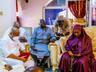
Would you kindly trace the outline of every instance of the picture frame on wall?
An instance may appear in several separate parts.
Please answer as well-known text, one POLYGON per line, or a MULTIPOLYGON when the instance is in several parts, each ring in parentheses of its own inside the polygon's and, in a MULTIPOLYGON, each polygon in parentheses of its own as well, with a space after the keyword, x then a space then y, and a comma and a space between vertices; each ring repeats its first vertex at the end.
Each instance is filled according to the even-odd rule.
POLYGON ((44 10, 44 18, 47 25, 54 25, 57 19, 57 16, 61 14, 62 14, 66 16, 66 9, 63 8, 65 7, 46 7, 44 10), (65 14, 63 14, 64 12, 65 14))
POLYGON ((42 15, 43 19, 45 19, 47 25, 51 26, 52 28, 52 24, 53 26, 56 22, 58 17, 59 16, 63 15, 64 17, 68 18, 68 7, 67 3, 68 5, 68 0, 50 0, 44 5, 43 10, 43 14, 42 12, 43 16, 42 15))

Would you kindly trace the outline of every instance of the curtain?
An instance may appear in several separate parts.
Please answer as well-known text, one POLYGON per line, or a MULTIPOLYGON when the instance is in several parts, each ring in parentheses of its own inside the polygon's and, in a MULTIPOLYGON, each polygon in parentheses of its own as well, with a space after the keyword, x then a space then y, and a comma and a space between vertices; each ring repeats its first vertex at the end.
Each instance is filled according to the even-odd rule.
POLYGON ((17 0, 16 1, 16 12, 18 12, 18 4, 17 0))
POLYGON ((77 18, 83 18, 85 16, 86 12, 86 2, 83 0, 79 0, 81 1, 70 1, 68 2, 68 6, 73 15, 77 18))

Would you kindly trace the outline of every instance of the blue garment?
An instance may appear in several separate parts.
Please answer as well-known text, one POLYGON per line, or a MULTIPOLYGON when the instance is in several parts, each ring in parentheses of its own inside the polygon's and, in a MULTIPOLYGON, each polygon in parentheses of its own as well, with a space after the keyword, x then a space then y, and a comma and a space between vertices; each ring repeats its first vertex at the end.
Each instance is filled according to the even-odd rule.
POLYGON ((47 29, 45 30, 40 27, 39 27, 35 29, 33 34, 32 35, 32 44, 30 45, 34 46, 37 51, 33 51, 32 49, 31 53, 35 55, 39 58, 43 58, 45 56, 49 56, 48 43, 51 41, 55 41, 56 39, 55 35, 49 27, 45 28, 47 29))

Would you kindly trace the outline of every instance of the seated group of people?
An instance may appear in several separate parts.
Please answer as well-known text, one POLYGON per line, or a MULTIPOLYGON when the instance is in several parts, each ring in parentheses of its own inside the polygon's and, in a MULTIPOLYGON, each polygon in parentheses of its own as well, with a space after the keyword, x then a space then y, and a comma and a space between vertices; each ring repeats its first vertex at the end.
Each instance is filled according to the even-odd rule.
POLYGON ((57 63, 56 65, 56 62, 53 62, 57 60, 55 60, 53 59, 58 59, 58 53, 55 48, 59 48, 57 44, 57 47, 56 46, 54 43, 55 42, 60 38, 58 37, 66 36, 70 34, 70 32, 67 32, 68 30, 66 32, 66 30, 68 26, 68 25, 65 24, 64 28, 63 26, 64 21, 57 21, 58 23, 56 26, 62 29, 60 33, 56 32, 52 32, 52 30, 46 26, 45 22, 46 21, 42 20, 40 22, 40 27, 39 27, 35 29, 33 34, 32 37, 32 52, 31 52, 34 57, 35 54, 35 58, 37 57, 36 61, 37 60, 38 60, 37 63, 39 63, 39 58, 44 58, 46 60, 47 57, 49 56, 53 56, 51 57, 53 60, 51 60, 53 69, 54 72, 56 68, 53 68, 57 65, 59 69, 60 71, 61 72, 95 72, 96 68, 95 69, 96 65, 96 62, 94 58, 92 47, 92 42, 90 37, 88 36, 83 28, 84 26, 77 24, 73 26, 73 28, 72 32, 63 48, 65 48, 66 52, 62 52, 62 54, 59 62, 57 61, 58 65, 57 63), (48 45, 50 45, 50 44, 54 46, 49 46, 49 51, 48 49, 48 45), (53 51, 51 51, 50 47, 54 48, 53 49, 53 51), (57 53, 57 58, 56 57, 55 53, 56 55, 57 53), (64 30, 65 32, 63 32, 64 30), (54 53, 51 53, 52 52, 54 53), (49 54, 50 52, 50 55, 49 54))
MULTIPOLYGON (((3 41, 3 43, 2 48, 1 46, 4 56, 5 57, 1 57, 0 60, 2 63, 0 63, 0 67, 3 63, 3 69, 10 71, 13 70, 12 72, 21 72, 27 71, 25 69, 35 66, 35 63, 37 66, 46 67, 46 61, 51 55, 51 59, 53 70, 54 72, 55 70, 54 66, 55 67, 59 68, 60 72, 95 72, 96 68, 95 67, 96 61, 95 61, 92 49, 92 44, 91 39, 86 33, 83 28, 83 26, 77 24, 73 27, 73 31, 67 41, 65 46, 64 47, 66 50, 66 52, 63 51, 59 53, 62 54, 59 62, 57 61, 58 64, 56 64, 56 60, 53 59, 57 59, 58 53, 58 52, 55 50, 59 48, 57 44, 55 42, 60 39, 61 36, 65 36, 70 34, 69 29, 68 31, 68 26, 66 21, 57 21, 56 28, 61 28, 60 33, 58 33, 58 30, 55 32, 52 31, 51 28, 50 28, 46 26, 46 22, 42 19, 40 21, 40 26, 35 29, 32 35, 31 43, 29 44, 26 36, 22 35, 19 34, 23 32, 19 31, 24 29, 20 29, 20 27, 18 23, 15 23, 8 34, 7 35, 7 36, 1 39, 1 45, 3 41), (57 46, 55 49, 53 45, 53 49, 50 48, 49 44, 54 45, 54 43, 56 47, 56 44, 57 46), (30 54, 32 58, 28 58, 30 57, 30 54), (17 69, 18 71, 16 71, 16 67, 17 67, 17 69), (19 71, 19 67, 21 70, 19 71), (16 66, 14 66, 15 64, 16 66), (64 23, 66 24, 63 24, 64 23), (54 51, 51 51, 52 50, 54 51)), ((31 72, 29 68, 29 70, 28 72, 31 72)))

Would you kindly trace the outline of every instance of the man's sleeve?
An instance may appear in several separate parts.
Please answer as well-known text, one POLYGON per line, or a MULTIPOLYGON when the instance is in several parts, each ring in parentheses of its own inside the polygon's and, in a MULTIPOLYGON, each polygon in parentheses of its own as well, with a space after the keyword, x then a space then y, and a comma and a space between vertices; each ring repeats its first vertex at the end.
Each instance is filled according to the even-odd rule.
POLYGON ((51 38, 50 41, 55 41, 56 39, 55 33, 50 29, 50 34, 51 38))

